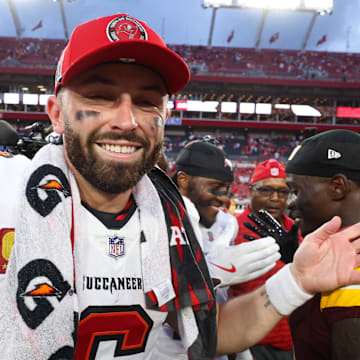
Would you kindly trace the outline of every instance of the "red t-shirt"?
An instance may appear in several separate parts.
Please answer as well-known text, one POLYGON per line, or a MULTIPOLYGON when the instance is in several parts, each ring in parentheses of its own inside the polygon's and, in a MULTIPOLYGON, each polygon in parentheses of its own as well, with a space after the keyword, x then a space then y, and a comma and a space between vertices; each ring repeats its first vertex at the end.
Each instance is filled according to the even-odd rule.
MULTIPOLYGON (((282 350, 290 350, 293 348, 290 330, 286 316, 273 328, 274 329, 257 344, 262 345, 271 345, 282 350)), ((236 296, 247 293, 256 289, 264 284, 268 278, 269 278, 278 271, 286 264, 279 260, 276 263, 275 267, 265 274, 256 279, 247 282, 232 286, 231 289, 233 295, 236 296)), ((245 221, 252 223, 248 216, 251 211, 248 205, 242 213, 236 216, 239 226, 238 234, 235 240, 235 245, 249 241, 243 238, 243 234, 247 234, 259 239, 259 236, 244 226, 245 221)), ((284 228, 288 231, 290 230, 294 222, 291 218, 283 214, 283 218, 284 228)), ((299 239, 301 241, 300 236, 299 239)))

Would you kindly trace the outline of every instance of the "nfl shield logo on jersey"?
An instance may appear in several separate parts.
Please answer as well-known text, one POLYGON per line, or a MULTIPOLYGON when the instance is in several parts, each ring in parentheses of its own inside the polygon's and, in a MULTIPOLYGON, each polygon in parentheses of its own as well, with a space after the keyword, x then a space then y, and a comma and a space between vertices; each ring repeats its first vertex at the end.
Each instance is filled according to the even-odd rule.
POLYGON ((114 237, 109 237, 108 242, 108 255, 116 258, 125 254, 124 247, 124 238, 120 238, 117 236, 112 236, 114 237))

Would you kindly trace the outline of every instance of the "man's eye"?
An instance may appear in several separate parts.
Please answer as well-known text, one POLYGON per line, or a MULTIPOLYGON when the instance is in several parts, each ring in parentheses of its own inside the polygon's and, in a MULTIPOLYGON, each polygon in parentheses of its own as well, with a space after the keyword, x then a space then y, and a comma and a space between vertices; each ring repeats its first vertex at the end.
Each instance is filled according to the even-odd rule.
POLYGON ((216 196, 229 196, 231 189, 226 189, 220 188, 222 189, 209 189, 208 191, 212 194, 216 196))

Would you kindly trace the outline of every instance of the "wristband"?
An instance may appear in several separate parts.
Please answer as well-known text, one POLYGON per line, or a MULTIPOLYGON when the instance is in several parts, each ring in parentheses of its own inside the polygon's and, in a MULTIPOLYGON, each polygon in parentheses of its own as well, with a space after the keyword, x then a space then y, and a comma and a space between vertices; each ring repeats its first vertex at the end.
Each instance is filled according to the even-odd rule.
POLYGON ((270 301, 272 304, 281 315, 288 315, 297 308, 313 297, 314 295, 304 292, 299 286, 296 282, 291 272, 290 268, 290 264, 288 264, 282 268, 275 274, 268 279, 265 284, 266 291, 270 301))

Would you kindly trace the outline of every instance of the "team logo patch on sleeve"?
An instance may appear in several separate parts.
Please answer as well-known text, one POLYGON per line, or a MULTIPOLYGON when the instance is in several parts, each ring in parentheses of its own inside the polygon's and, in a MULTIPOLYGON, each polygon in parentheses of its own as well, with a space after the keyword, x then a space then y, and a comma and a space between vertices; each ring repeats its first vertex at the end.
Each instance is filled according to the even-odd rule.
POLYGON ((108 254, 109 256, 117 258, 125 254, 125 250, 124 239, 123 237, 114 236, 108 238, 108 254))

